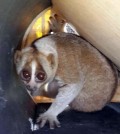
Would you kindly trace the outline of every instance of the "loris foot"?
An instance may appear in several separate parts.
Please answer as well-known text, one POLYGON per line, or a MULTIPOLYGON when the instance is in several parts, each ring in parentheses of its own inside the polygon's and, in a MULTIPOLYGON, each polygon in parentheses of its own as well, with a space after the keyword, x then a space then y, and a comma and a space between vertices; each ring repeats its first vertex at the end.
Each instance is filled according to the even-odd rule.
POLYGON ((46 112, 44 113, 39 115, 39 117, 37 119, 37 123, 40 123, 40 128, 43 128, 48 121, 50 128, 50 129, 54 129, 56 127, 60 127, 60 122, 58 120, 56 115, 46 112))
POLYGON ((48 21, 51 31, 56 33, 57 32, 64 32, 64 27, 65 23, 66 23, 64 19, 63 19, 59 16, 56 14, 53 16, 52 15, 49 19, 51 20, 48 21))

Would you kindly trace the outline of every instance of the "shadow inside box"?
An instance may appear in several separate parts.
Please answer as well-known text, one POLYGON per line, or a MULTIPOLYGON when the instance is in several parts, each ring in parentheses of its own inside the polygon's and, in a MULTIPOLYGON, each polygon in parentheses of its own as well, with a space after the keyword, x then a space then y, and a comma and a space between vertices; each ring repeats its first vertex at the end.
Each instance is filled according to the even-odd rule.
MULTIPOLYGON (((58 118, 61 123, 61 127, 59 128, 55 128, 54 130, 50 130, 48 124, 43 128, 41 129, 39 129, 33 132, 35 134, 63 134, 68 132, 70 134, 107 134, 119 134, 120 132, 120 112, 116 111, 117 106, 119 108, 120 108, 120 104, 119 103, 115 103, 111 105, 109 105, 107 106, 100 111, 88 113, 75 111, 71 109, 67 110, 69 109, 66 110, 58 116, 58 118)), ((50 104, 38 104, 36 107, 36 118, 37 118, 39 114, 44 112, 49 108, 50 104)))

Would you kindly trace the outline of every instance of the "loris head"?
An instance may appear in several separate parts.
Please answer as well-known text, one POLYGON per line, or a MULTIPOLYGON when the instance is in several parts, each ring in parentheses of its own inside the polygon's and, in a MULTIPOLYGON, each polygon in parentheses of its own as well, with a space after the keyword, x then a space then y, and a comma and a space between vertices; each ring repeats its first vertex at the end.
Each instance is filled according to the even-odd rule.
POLYGON ((16 51, 14 56, 14 60, 16 67, 17 72, 20 77, 21 81, 22 80, 30 94, 33 96, 40 95, 40 93, 42 89, 41 87, 47 83, 51 82, 53 79, 55 75, 57 67, 57 56, 54 51, 54 48, 52 52, 51 50, 53 49, 46 49, 46 43, 41 44, 41 41, 37 41, 34 43, 34 47, 28 47, 23 49, 19 51, 19 50, 16 51))

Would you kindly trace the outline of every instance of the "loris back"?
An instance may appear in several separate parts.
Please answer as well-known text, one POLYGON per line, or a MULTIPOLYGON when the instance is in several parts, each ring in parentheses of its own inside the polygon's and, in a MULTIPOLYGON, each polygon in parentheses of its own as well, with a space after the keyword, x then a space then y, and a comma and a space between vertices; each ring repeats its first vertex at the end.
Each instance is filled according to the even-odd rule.
POLYGON ((110 61, 103 56, 100 52, 87 42, 81 38, 75 35, 71 34, 62 33, 58 33, 53 35, 49 35, 48 37, 44 37, 44 40, 48 38, 54 41, 58 55, 58 66, 57 70, 56 75, 60 79, 66 84, 79 83, 82 78, 80 77, 85 77, 85 83, 83 88, 78 95, 71 104, 71 106, 75 109, 82 111, 94 111, 99 110, 103 107, 104 107, 107 102, 109 102, 114 94, 115 90, 117 86, 117 74, 115 68, 110 61))

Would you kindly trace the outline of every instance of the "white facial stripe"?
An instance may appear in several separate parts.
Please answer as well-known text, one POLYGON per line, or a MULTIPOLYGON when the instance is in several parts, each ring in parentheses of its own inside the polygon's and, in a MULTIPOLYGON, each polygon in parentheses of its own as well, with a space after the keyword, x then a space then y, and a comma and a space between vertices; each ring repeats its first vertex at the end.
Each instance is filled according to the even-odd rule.
POLYGON ((35 77, 36 67, 37 65, 35 61, 32 61, 31 66, 31 79, 30 83, 32 84, 33 82, 33 85, 35 81, 35 77))

